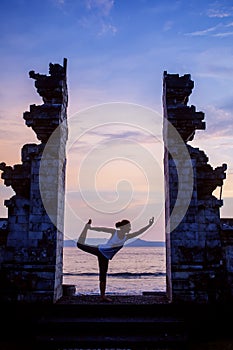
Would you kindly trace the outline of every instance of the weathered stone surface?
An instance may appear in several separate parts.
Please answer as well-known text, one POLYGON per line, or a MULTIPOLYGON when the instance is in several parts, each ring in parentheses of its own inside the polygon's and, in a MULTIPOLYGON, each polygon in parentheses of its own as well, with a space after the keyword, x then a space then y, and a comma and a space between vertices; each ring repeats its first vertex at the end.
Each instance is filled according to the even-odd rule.
POLYGON ((204 198, 208 199, 212 194, 215 189, 219 186, 221 187, 223 184, 223 180, 227 177, 225 172, 227 168, 227 164, 222 164, 222 166, 217 167, 214 169, 208 162, 208 158, 203 151, 201 151, 197 148, 193 148, 189 147, 190 156, 194 159, 196 164, 197 190, 197 194, 199 199, 204 198))
POLYGON ((182 302, 206 303, 221 300, 226 296, 224 291, 227 287, 227 278, 225 278, 227 260, 229 265, 229 244, 223 252, 222 246, 219 208, 223 205, 223 201, 212 194, 217 187, 221 187, 226 176, 225 172, 227 168, 226 163, 214 169, 208 162, 208 158, 203 151, 188 144, 194 137, 196 129, 205 129, 204 112, 197 112, 194 106, 187 107, 188 99, 192 91, 194 84, 189 74, 180 77, 178 74, 168 74, 164 71, 163 92, 164 118, 164 141, 165 145, 164 160, 165 192, 165 219, 168 224, 175 206, 177 214, 172 217, 172 223, 176 224, 174 230, 170 231, 171 224, 166 226, 166 244, 169 248, 166 253, 170 255, 167 260, 168 294, 173 301, 182 302), (192 166, 192 174, 187 164, 188 160, 180 157, 181 148, 168 122, 172 124, 179 133, 189 154, 192 166), (189 176, 193 177, 192 197, 183 219, 179 222, 179 213, 185 202, 190 185, 189 176), (177 167, 181 168, 178 177, 177 167), (180 197, 177 202, 178 189, 180 197))
MULTIPOLYGON (((195 106, 187 106, 188 100, 194 86, 194 82, 191 80, 191 76, 188 74, 180 77, 178 74, 168 74, 165 70, 163 81, 163 90, 166 92, 163 96, 163 102, 166 107, 164 111, 164 115, 169 114, 168 118, 170 123, 176 128, 185 142, 192 140, 197 129, 205 129, 205 123, 203 122, 204 116, 204 112, 196 112, 195 106)), ((172 140, 172 135, 168 135, 170 143, 172 140)))
POLYGON ((1 178, 4 179, 4 184, 7 186, 11 186, 18 196, 23 196, 21 197, 29 198, 30 184, 30 163, 26 162, 22 164, 17 164, 12 167, 10 166, 6 166, 6 164, 1 162, 0 166, 0 170, 2 170, 1 178))
POLYGON ((49 76, 36 73, 33 71, 29 71, 29 77, 35 79, 35 86, 38 92, 43 99, 44 104, 40 105, 30 105, 30 111, 25 112, 23 116, 26 122, 26 126, 32 127, 36 134, 38 139, 43 143, 46 143, 53 132, 59 125, 66 120, 66 109, 68 102, 68 97, 66 79, 66 68, 67 62, 65 58, 62 66, 58 64, 54 64, 50 63, 49 76))
POLYGON ((66 58, 63 66, 56 64, 50 64, 49 76, 37 74, 31 71, 29 75, 36 80, 35 85, 39 94, 43 97, 44 104, 38 106, 32 105, 29 112, 23 113, 27 125, 32 127, 41 143, 37 144, 27 144, 23 146, 21 153, 22 164, 11 166, 1 163, 0 168, 6 186, 11 186, 16 194, 4 202, 8 209, 7 233, 4 243, 4 250, 1 246, 2 253, 0 263, 0 299, 11 301, 36 302, 48 302, 52 303, 62 296, 62 259, 64 215, 65 171, 66 162, 65 151, 67 136, 66 110, 67 106, 66 63, 66 58), (40 170, 46 143, 56 128, 62 125, 56 136, 54 144, 50 149, 51 159, 45 159, 43 165, 47 169, 47 173, 41 175, 40 170), (51 203, 52 214, 47 212, 44 200, 51 203), (44 198, 42 198, 42 187, 44 187, 44 198))
MULTIPOLYGON (((8 220, 6 219, 0 218, 0 247, 3 246, 5 246, 7 241, 8 231, 8 220)), ((0 264, 1 262, 1 257, 0 259, 0 264)))
POLYGON ((67 90, 65 82, 66 80, 66 75, 67 61, 65 58, 62 66, 59 64, 55 64, 49 63, 49 72, 50 76, 42 74, 36 73, 33 71, 29 71, 29 77, 35 80, 35 86, 37 89, 38 94, 42 97, 45 104, 67 104, 68 100, 67 90))

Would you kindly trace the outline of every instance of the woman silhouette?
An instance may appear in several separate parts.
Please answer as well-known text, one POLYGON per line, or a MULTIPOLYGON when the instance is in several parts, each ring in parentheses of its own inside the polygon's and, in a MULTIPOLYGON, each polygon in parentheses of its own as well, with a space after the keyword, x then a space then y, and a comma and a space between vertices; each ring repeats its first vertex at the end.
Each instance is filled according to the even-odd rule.
POLYGON ((84 251, 94 255, 98 257, 99 272, 100 292, 101 300, 107 302, 112 300, 105 296, 106 286, 106 280, 108 268, 109 260, 111 260, 119 250, 123 247, 125 242, 129 239, 133 238, 145 232, 154 222, 154 216, 149 221, 149 222, 146 226, 133 233, 129 233, 131 230, 131 225, 130 221, 125 219, 115 224, 115 228, 97 227, 91 227, 92 220, 90 219, 85 225, 78 240, 77 245, 78 248, 84 251), (97 246, 93 246, 85 244, 86 236, 88 230, 92 230, 102 232, 109 233, 112 235, 109 239, 105 244, 101 244, 97 246))

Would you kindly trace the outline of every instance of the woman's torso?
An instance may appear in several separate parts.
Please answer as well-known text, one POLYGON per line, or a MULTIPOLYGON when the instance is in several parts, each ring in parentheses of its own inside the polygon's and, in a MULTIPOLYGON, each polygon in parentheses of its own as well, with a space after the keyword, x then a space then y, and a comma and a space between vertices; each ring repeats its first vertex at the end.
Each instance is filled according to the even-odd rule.
POLYGON ((127 237, 125 234, 121 237, 119 233, 121 232, 116 230, 114 233, 106 243, 104 244, 99 245, 98 247, 101 253, 108 259, 112 259, 115 254, 122 248, 127 238, 127 237))

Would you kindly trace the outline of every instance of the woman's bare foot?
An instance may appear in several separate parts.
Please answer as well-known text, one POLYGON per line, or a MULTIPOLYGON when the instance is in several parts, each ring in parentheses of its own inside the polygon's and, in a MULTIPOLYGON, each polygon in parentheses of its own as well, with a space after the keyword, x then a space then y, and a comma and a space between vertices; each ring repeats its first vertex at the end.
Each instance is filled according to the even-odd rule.
POLYGON ((106 302, 111 302, 112 300, 112 299, 105 296, 101 296, 101 301, 106 302))

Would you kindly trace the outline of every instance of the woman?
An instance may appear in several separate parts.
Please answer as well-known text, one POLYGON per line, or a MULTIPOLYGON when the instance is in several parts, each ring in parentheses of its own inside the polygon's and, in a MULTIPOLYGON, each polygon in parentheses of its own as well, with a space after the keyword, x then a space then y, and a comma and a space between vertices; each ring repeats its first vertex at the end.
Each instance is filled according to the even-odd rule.
POLYGON ((131 230, 131 226, 130 221, 125 219, 115 224, 116 228, 94 227, 91 226, 92 221, 90 219, 82 231, 77 243, 77 247, 82 250, 89 253, 94 255, 98 257, 99 270, 100 292, 101 300, 107 302, 112 300, 105 296, 106 286, 106 281, 108 266, 109 262, 119 250, 123 247, 125 242, 129 239, 133 238, 145 232, 154 222, 154 217, 152 217, 147 225, 139 230, 133 233, 129 233, 131 230), (85 242, 88 229, 89 230, 104 232, 112 234, 110 238, 105 244, 94 246, 86 245, 85 242))

